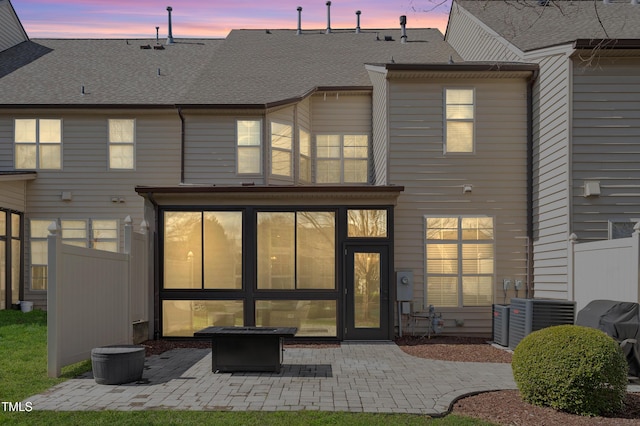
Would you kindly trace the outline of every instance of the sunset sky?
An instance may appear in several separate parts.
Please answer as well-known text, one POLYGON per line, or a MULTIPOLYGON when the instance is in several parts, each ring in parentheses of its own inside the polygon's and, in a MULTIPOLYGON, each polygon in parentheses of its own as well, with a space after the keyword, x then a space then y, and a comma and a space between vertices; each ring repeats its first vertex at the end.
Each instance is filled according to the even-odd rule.
MULTIPOLYGON (((302 29, 325 29, 327 22, 327 8, 325 0, 226 0, 163 0, 93 0, 89 1, 73 0, 10 0, 30 38, 154 38, 158 25, 160 37, 166 37, 168 29, 166 7, 172 6, 173 37, 225 37, 231 29, 296 29, 298 16, 297 7, 302 6, 302 29)), ((444 34, 450 5, 450 0, 334 0, 331 6, 331 29, 354 28, 356 24, 355 10, 361 10, 361 28, 399 28, 399 15, 407 15, 407 28, 439 28, 444 34)))

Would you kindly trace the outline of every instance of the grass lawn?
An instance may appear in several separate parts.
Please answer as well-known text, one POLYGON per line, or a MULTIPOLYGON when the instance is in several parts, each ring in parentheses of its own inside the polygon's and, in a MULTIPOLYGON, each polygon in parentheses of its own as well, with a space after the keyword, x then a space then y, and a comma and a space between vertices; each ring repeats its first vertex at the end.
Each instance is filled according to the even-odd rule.
MULTIPOLYGON (((108 411, 86 412, 67 412, 39 411, 37 406, 30 412, 8 412, 3 403, 0 407, 0 424, 49 425, 77 425, 81 424, 104 425, 120 424, 135 425, 199 425, 203 424, 232 425, 360 425, 432 425, 436 426, 471 425, 489 425, 484 422, 459 416, 450 415, 440 419, 431 419, 425 416, 404 414, 382 414, 304 411, 296 412, 229 412, 147 411, 125 412, 108 411)), ((47 351, 46 312, 37 310, 27 313, 14 310, 0 310, 0 402, 15 403, 28 400, 29 396, 40 393, 54 385, 89 370, 91 365, 89 360, 62 369, 62 378, 48 378, 47 373, 47 351)))

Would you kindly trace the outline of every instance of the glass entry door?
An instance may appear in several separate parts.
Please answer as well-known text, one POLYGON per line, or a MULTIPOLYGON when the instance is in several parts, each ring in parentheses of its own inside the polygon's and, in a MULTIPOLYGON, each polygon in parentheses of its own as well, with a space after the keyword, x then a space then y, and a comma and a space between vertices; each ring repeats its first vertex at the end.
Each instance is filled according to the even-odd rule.
POLYGON ((345 340, 385 340, 390 338, 388 334, 389 326, 389 309, 388 248, 384 246, 347 246, 346 252, 345 315, 345 340))

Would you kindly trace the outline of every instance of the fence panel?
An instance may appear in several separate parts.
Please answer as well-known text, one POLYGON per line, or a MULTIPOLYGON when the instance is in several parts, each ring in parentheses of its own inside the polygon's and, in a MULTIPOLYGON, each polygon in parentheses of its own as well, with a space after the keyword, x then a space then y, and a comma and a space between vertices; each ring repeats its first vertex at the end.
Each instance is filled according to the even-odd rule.
POLYGON ((570 243, 569 252, 572 259, 569 263, 571 270, 569 274, 570 280, 577 311, 583 308, 591 301, 600 299, 639 302, 639 245, 640 234, 636 233, 626 238, 575 244, 575 237, 570 243))
POLYGON ((66 245, 62 244, 59 230, 56 224, 52 222, 48 244, 48 289, 47 293, 48 325, 48 374, 52 377, 58 377, 63 366, 90 358, 91 348, 116 344, 128 344, 132 342, 130 271, 129 254, 115 253, 66 245))

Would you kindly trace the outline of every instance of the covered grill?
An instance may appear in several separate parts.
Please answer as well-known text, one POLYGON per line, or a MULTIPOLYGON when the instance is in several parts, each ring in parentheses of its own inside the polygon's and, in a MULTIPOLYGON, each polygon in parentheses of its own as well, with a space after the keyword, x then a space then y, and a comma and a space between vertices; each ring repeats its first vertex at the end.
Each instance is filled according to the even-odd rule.
POLYGON ((636 377, 640 377, 640 357, 639 353, 640 329, 640 306, 638 303, 606 300, 594 300, 577 313, 576 325, 585 326, 601 330, 619 342, 629 365, 629 375, 636 377))

